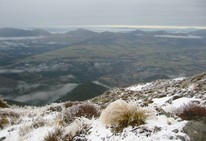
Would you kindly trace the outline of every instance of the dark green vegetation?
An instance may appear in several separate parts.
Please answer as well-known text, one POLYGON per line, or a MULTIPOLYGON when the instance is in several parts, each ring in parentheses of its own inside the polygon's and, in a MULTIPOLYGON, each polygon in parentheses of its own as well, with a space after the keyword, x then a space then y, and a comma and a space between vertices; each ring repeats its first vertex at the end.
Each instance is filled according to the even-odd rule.
POLYGON ((107 91, 107 89, 99 85, 95 84, 91 82, 86 83, 82 84, 81 84, 75 88, 70 92, 68 93, 64 96, 58 99, 56 102, 64 102, 69 100, 73 101, 78 100, 82 101, 85 100, 95 97, 102 94, 106 89, 107 91))
MULTIPOLYGON (((190 76, 194 74, 202 72, 206 70, 206 30, 197 30, 187 33, 168 33, 165 31, 160 31, 146 32, 138 30, 126 33, 118 33, 106 32, 98 33, 86 30, 80 29, 75 31, 59 34, 52 34, 41 31, 38 35, 42 36, 28 39, 32 35, 27 34, 25 38, 18 39, 14 38, 10 39, 8 38, 0 40, 0 94, 5 98, 35 104, 46 104, 50 102, 61 100, 84 100, 100 94, 105 90, 105 87, 90 82, 94 81, 98 81, 104 84, 112 87, 119 86, 126 86, 140 82, 146 82, 158 79, 163 79, 186 76, 190 76)), ((16 37, 18 37, 26 31, 20 31, 19 36, 16 34, 16 30, 9 29, 14 32, 16 37)), ((0 29, 0 35, 2 34, 0 29)))

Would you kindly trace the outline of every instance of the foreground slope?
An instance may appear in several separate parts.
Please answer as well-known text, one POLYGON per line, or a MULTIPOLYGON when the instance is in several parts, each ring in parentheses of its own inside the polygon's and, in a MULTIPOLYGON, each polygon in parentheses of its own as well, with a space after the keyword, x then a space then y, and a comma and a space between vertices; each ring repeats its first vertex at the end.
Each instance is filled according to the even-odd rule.
POLYGON ((205 124, 206 110, 205 106, 206 102, 206 73, 202 73, 189 78, 180 78, 169 80, 159 80, 144 84, 139 84, 124 88, 115 88, 108 91, 100 96, 84 102, 72 102, 56 103, 42 107, 22 107, 12 106, 1 108, 0 111, 1 118, 0 123, 1 128, 0 133, 0 140, 4 141, 17 140, 35 141, 62 140, 108 140, 112 141, 121 140, 138 140, 151 141, 182 140, 190 141, 188 140, 205 141, 205 124), (119 126, 117 124, 105 125, 104 119, 102 114, 107 112, 106 107, 113 107, 110 105, 117 106, 107 115, 107 119, 113 121, 117 120, 115 114, 123 115, 126 111, 124 106, 121 110, 122 105, 129 106, 128 111, 132 107, 138 106, 140 108, 132 108, 148 112, 149 114, 144 118, 142 123, 138 125, 134 123, 131 127, 127 122, 124 126, 119 126), (193 112, 191 115, 182 116, 188 107, 185 106, 188 104, 195 108, 199 107, 198 113, 193 112), (117 109, 121 109, 118 112, 117 109), (193 126, 195 123, 196 127, 193 126))

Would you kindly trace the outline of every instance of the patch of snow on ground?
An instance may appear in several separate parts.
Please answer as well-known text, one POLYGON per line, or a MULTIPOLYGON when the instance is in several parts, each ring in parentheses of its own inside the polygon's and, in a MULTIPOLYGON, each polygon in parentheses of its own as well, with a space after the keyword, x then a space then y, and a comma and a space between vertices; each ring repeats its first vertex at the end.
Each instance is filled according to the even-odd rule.
POLYGON ((26 141, 43 141, 47 134, 53 130, 53 127, 42 127, 35 129, 27 135, 25 136, 23 140, 26 141))
POLYGON ((173 79, 175 81, 181 81, 185 79, 185 77, 181 77, 173 79))
POLYGON ((153 99, 153 103, 159 106, 160 106, 164 105, 167 101, 171 99, 172 97, 171 96, 169 97, 155 98, 153 99))
POLYGON ((136 91, 140 91, 144 88, 149 86, 153 83, 148 83, 144 84, 140 84, 129 87, 126 88, 126 90, 136 91))
POLYGON ((172 99, 172 95, 171 97, 155 98, 153 100, 153 104, 158 106, 161 107, 162 107, 162 109, 166 112, 170 112, 170 113, 179 108, 182 106, 194 101, 201 101, 201 99, 191 98, 187 98, 185 97, 179 98, 175 100, 170 100, 172 99))
POLYGON ((4 129, 0 131, 0 138, 5 138, 5 140, 3 141, 11 141, 15 139, 17 140, 19 137, 19 129, 18 131, 19 125, 14 125, 16 126, 12 126, 4 129))
POLYGON ((194 101, 201 101, 201 99, 189 98, 183 97, 172 101, 171 104, 167 104, 167 105, 162 107, 164 111, 168 112, 172 112, 177 109, 181 107, 182 106, 194 101))
POLYGON ((195 87, 194 83, 193 85, 192 83, 188 88, 189 91, 193 91, 195 87))

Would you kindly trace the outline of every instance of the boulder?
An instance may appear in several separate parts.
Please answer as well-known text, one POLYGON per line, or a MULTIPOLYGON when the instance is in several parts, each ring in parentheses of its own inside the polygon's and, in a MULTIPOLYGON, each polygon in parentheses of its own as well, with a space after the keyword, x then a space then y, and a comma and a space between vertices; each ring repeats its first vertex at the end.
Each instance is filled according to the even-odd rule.
POLYGON ((191 141, 206 141, 206 117, 203 117, 197 120, 193 120, 189 121, 188 122, 183 129, 184 132, 189 136, 191 141))

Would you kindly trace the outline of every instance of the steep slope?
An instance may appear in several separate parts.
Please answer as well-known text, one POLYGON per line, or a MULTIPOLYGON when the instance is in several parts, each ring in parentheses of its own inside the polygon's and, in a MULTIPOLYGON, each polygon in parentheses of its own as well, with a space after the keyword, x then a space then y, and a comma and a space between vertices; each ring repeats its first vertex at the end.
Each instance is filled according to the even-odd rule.
MULTIPOLYGON (((180 78, 168 80, 159 80, 144 84, 139 84, 123 88, 115 88, 110 90, 99 96, 88 101, 80 102, 66 102, 57 104, 53 104, 42 107, 21 107, 11 106, 8 108, 2 107, 0 110, 1 119, 0 117, 0 140, 5 141, 14 140, 39 141, 64 140, 62 141, 71 140, 75 141, 79 140, 102 141, 106 140, 111 141, 117 140, 120 141, 136 140, 151 141, 191 141, 189 140, 201 141, 205 141, 205 130, 206 125, 204 121, 206 114, 206 72, 187 78, 180 78), (111 121, 109 122, 118 120, 118 113, 121 119, 130 118, 132 121, 134 117, 129 117, 131 115, 124 116, 124 113, 129 113, 129 111, 139 112, 144 114, 148 113, 146 117, 142 117, 141 123, 135 124, 131 124, 123 122, 120 127, 117 123, 106 126, 103 117, 111 121), (185 117, 181 115, 188 110, 191 110, 190 114, 185 117), (108 112, 109 106, 111 111, 108 112), (198 113, 194 111, 198 109, 198 113), (100 112, 101 114, 99 119, 100 112)), ((140 121, 140 119, 135 120, 140 121)))
POLYGON ((110 90, 106 92, 102 95, 91 100, 94 102, 101 105, 101 101, 107 101, 107 103, 103 103, 103 105, 106 104, 110 103, 118 99, 130 100, 137 99, 137 100, 141 99, 142 103, 147 105, 150 102, 152 102, 152 99, 156 98, 167 97, 171 97, 171 100, 178 97, 185 97, 192 98, 190 97, 198 98, 202 99, 201 104, 206 104, 206 94, 205 96, 206 88, 206 72, 199 74, 192 76, 194 77, 186 78, 169 79, 165 80, 157 80, 149 83, 143 84, 139 84, 124 88, 115 88, 110 90))

